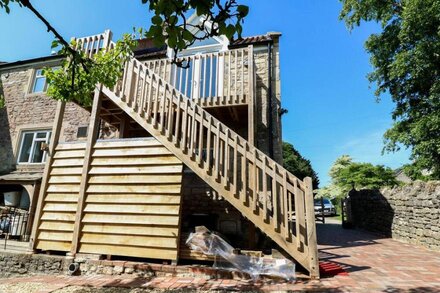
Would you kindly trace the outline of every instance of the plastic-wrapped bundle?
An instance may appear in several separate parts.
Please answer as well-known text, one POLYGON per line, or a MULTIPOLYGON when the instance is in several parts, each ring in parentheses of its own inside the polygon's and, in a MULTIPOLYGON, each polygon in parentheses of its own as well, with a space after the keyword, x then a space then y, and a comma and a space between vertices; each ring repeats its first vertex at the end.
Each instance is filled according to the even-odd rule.
POLYGON ((195 228, 195 233, 191 233, 185 243, 193 250, 208 255, 217 256, 224 260, 223 262, 215 262, 214 267, 225 269, 232 269, 228 267, 224 261, 227 261, 233 268, 249 274, 254 278, 260 275, 267 275, 281 277, 292 281, 295 277, 295 267, 294 263, 286 259, 272 259, 235 254, 233 247, 218 235, 212 232, 202 225, 195 228))

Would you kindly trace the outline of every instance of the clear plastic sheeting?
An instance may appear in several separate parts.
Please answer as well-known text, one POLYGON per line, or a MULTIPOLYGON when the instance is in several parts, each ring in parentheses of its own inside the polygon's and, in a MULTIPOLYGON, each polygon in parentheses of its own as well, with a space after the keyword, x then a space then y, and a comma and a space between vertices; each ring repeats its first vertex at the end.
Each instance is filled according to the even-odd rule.
POLYGON ((264 275, 280 277, 289 280, 293 280, 295 277, 295 264, 289 260, 285 259, 275 259, 236 254, 233 247, 218 235, 203 226, 199 226, 195 228, 195 233, 191 233, 185 243, 193 250, 207 255, 216 256, 215 260, 214 267, 224 269, 235 269, 249 274, 252 278, 256 278, 261 275, 264 275), (220 260, 216 259, 220 256, 220 260))

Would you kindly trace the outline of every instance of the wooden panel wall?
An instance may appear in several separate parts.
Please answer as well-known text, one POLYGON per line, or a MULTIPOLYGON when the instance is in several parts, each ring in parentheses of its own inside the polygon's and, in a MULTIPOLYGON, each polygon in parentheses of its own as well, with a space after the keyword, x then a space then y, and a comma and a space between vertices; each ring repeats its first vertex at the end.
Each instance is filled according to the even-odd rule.
POLYGON ((182 173, 183 165, 178 159, 155 139, 142 140, 108 141, 97 142, 93 151, 80 237, 79 252, 118 255, 151 258, 176 260, 179 237, 179 221, 181 198, 182 173))
POLYGON ((83 213, 80 223, 75 223, 75 217, 85 148, 85 144, 60 144, 55 153, 47 189, 42 207, 42 214, 37 236, 37 249, 47 250, 70 251, 74 225, 80 224, 80 230, 78 251, 84 253, 104 254, 150 258, 177 260, 178 252, 182 175, 183 163, 156 140, 148 139, 98 141, 93 148, 90 172, 87 177, 88 182, 83 213))
POLYGON ((36 248, 44 250, 70 251, 77 206, 85 147, 85 143, 70 143, 68 144, 59 144, 56 149, 53 160, 49 177, 47 190, 44 195, 40 220, 38 230, 36 248))

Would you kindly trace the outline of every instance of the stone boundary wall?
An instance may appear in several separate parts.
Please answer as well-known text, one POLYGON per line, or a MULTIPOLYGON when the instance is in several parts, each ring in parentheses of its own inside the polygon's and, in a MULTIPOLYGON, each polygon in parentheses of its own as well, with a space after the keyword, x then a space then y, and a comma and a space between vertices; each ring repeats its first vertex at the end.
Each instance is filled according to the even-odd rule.
POLYGON ((79 256, 74 259, 64 256, 21 253, 6 252, 0 251, 0 284, 2 278, 6 278, 23 275, 37 275, 41 274, 48 275, 69 275, 68 268, 70 264, 75 263, 79 265, 78 271, 73 275, 85 275, 89 276, 98 275, 134 275, 138 277, 196 277, 208 279, 216 278, 229 279, 250 279, 249 275, 245 273, 237 271, 230 271, 213 268, 208 265, 179 265, 152 263, 138 262, 131 261, 90 259, 84 256, 79 256))
POLYGON ((14 253, 4 252, 0 252, 0 278, 5 278, 20 275, 46 274, 51 275, 55 275, 67 270, 68 266, 73 261, 61 256, 45 255, 38 255, 14 253))
POLYGON ((440 181, 425 182, 417 181, 406 185, 392 188, 385 188, 379 191, 370 190, 352 191, 350 193, 351 208, 353 224, 357 227, 382 234, 406 242, 427 247, 431 249, 440 250, 440 181))

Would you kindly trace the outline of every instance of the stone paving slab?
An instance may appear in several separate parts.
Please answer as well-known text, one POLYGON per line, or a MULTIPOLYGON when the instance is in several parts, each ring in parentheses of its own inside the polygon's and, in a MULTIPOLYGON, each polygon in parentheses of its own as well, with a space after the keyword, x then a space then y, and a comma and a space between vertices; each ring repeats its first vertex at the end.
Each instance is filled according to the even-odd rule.
POLYGON ((172 290, 183 289, 187 290, 254 291, 331 292, 384 292, 395 293, 440 292, 440 252, 434 251, 356 230, 343 230, 340 225, 333 223, 324 224, 318 224, 318 240, 321 260, 341 266, 348 275, 340 275, 324 277, 319 281, 300 279, 293 283, 291 282, 268 280, 247 280, 213 279, 186 277, 169 277, 137 278, 131 275, 109 276, 105 275, 93 276, 38 276, 4 279, 0 279, 0 289, 2 285, 34 282, 46 284, 43 289, 37 292, 55 292, 63 287, 74 286, 89 286, 97 288, 115 287, 120 288, 138 288, 162 290, 172 290))

